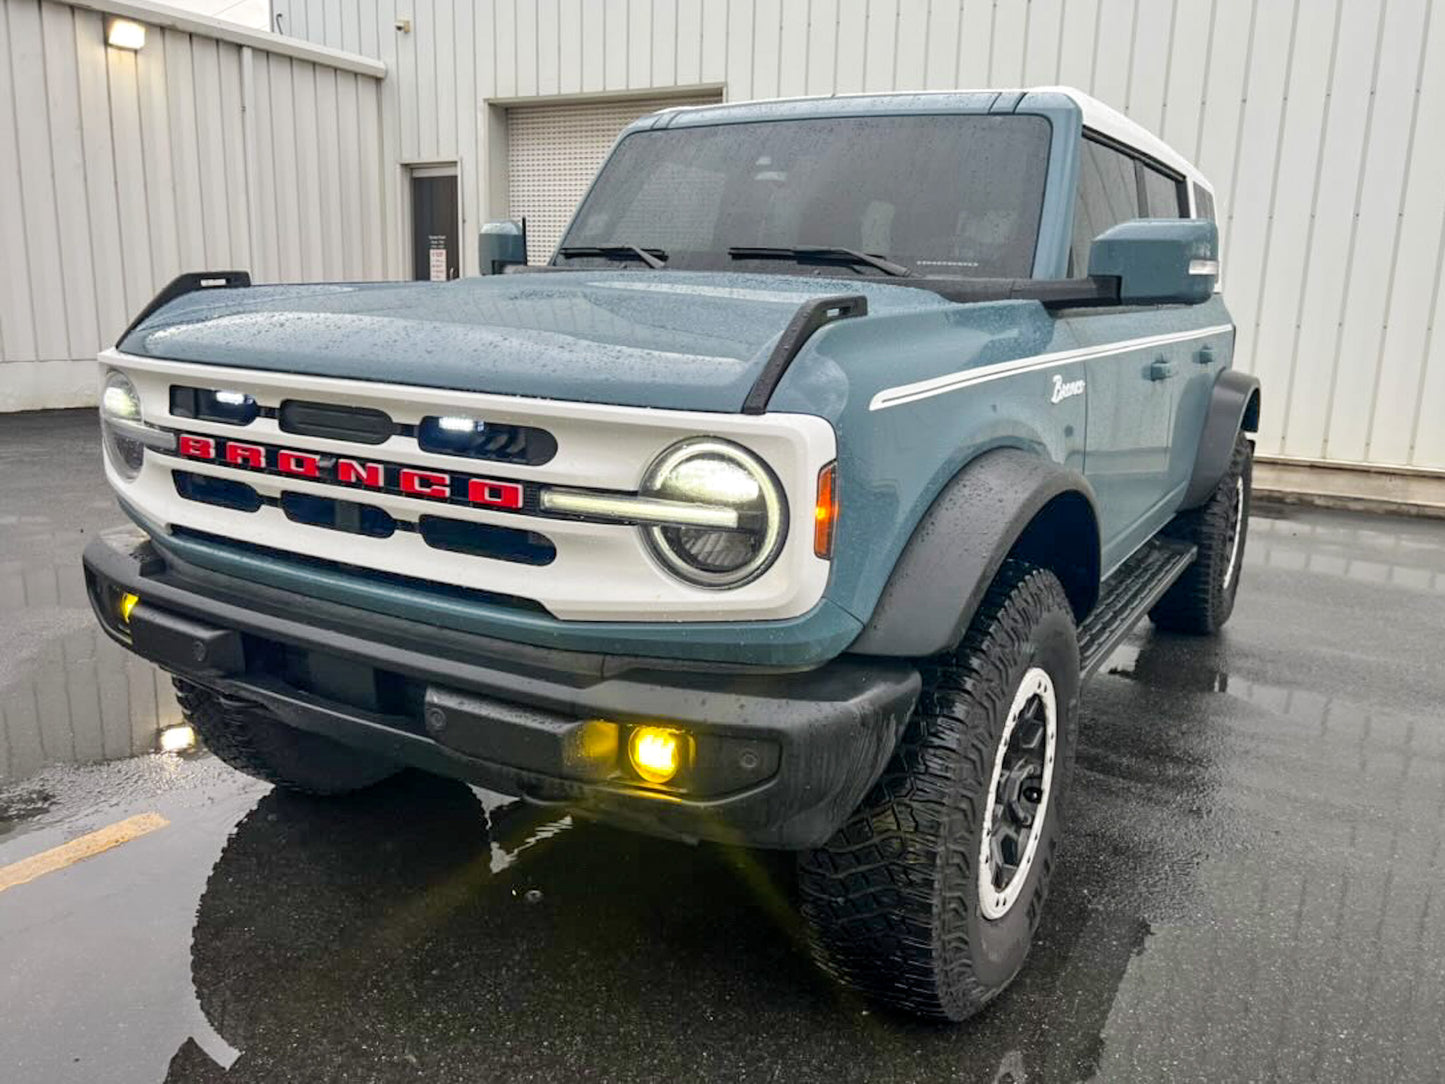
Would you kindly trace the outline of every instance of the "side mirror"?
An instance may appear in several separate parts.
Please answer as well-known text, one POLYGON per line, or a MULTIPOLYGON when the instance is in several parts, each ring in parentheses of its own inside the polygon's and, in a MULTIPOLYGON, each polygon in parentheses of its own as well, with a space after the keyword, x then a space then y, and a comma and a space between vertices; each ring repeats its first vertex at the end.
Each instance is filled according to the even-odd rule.
POLYGON ((1119 279, 1119 304, 1167 303, 1202 304, 1212 296, 1219 271, 1217 225, 1206 219, 1139 219, 1118 224, 1096 237, 1091 247, 1088 271, 1090 277, 1111 277, 1119 279))
POLYGON ((503 273, 506 266, 527 263, 526 221, 503 220, 484 223, 479 234, 479 273, 485 275, 503 273))

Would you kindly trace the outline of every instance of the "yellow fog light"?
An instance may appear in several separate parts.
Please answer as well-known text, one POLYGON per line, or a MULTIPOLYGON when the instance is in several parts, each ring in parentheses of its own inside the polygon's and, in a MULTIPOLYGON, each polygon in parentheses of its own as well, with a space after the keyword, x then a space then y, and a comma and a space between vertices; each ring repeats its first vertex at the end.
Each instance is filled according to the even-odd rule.
POLYGON ((120 595, 118 606, 118 611, 122 621, 128 624, 133 610, 137 603, 140 601, 138 595, 127 592, 120 595))
POLYGON ((629 757, 633 768, 642 779, 654 783, 666 783, 676 774, 681 764, 684 737, 680 732, 658 727, 645 726, 632 729, 628 745, 629 757))

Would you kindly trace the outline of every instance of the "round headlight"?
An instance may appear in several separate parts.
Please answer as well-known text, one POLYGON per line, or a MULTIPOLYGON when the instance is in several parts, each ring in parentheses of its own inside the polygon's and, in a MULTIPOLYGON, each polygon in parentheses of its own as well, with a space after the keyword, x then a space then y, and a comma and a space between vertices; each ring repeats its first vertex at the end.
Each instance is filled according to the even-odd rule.
POLYGON ((644 529, 650 546, 664 566, 676 576, 698 586, 721 588, 740 586, 762 574, 776 559, 787 532, 787 505, 780 486, 770 470, 759 459, 741 447, 725 441, 707 438, 685 441, 670 448, 649 468, 640 493, 647 497, 728 508, 737 512, 737 528, 655 526, 644 529))
POLYGON ((104 450, 113 468, 124 478, 130 481, 138 475, 144 460, 144 446, 136 440, 123 436, 110 424, 111 420, 134 423, 141 422, 141 406, 139 398, 130 380, 120 372, 113 371, 107 374, 102 391, 100 409, 104 450))

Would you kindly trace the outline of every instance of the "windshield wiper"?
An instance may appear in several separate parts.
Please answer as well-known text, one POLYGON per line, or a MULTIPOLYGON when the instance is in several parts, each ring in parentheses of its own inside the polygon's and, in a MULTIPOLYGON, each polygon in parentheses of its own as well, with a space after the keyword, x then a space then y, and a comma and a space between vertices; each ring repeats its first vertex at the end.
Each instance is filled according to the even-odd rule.
POLYGON ((652 269, 662 269, 668 253, 658 248, 646 249, 630 244, 604 244, 595 246, 571 246, 560 248, 559 253, 565 257, 578 256, 596 256, 609 259, 620 260, 632 258, 638 259, 652 269))
POLYGON ((733 246, 728 249, 728 255, 735 259, 795 259, 801 262, 808 261, 832 262, 871 267, 891 277, 913 277, 913 271, 886 258, 843 247, 815 246, 777 247, 761 246, 733 246))

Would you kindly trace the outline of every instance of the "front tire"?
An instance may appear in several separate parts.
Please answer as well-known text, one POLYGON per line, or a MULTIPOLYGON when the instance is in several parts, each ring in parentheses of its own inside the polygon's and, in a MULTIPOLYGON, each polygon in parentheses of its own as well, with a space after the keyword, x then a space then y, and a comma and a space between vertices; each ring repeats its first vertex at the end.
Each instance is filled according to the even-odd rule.
POLYGON ((226 696, 176 677, 173 682, 183 715, 209 751, 235 770, 293 791, 316 795, 337 795, 352 792, 382 781, 399 771, 399 765, 372 754, 345 746, 322 736, 288 726, 258 705, 226 696))
POLYGON ((1062 824, 1060 801, 1071 774, 1076 742, 1079 663, 1074 616, 1063 587, 1052 573, 1010 560, 997 577, 957 652, 926 668, 924 692, 892 760, 863 803, 827 844, 800 857, 799 887, 813 954, 825 970, 849 987, 913 1014, 959 1021, 977 1012, 1007 986, 1023 965, 1047 895, 1062 824))
POLYGON ((1216 633, 1231 616, 1240 580, 1252 492, 1252 445, 1242 431, 1237 437, 1230 465, 1207 504, 1179 514, 1160 532, 1165 536, 1196 545, 1197 559, 1170 588, 1149 613, 1150 621, 1162 630, 1203 635, 1216 633))

